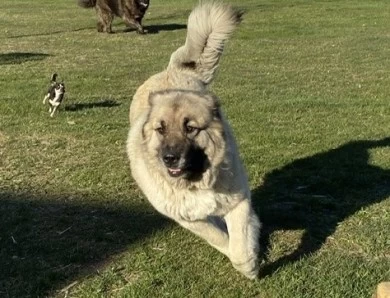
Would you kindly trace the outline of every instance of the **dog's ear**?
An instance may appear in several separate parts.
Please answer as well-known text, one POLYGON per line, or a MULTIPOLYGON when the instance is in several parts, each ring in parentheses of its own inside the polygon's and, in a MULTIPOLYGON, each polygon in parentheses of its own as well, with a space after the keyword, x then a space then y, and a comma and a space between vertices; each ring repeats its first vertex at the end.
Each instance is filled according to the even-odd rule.
POLYGON ((220 108, 219 106, 214 108, 213 109, 213 114, 214 118, 219 120, 220 118, 221 120, 221 115, 220 108))
POLYGON ((213 115, 216 119, 220 119, 221 117, 220 106, 220 102, 219 98, 215 95, 211 93, 209 93, 206 95, 205 96, 211 104, 211 110, 212 108, 213 115))
POLYGON ((149 105, 152 106, 154 105, 154 99, 156 95, 156 94, 155 92, 151 92, 150 94, 149 92, 148 101, 149 105))
POLYGON ((153 92, 149 93, 148 101, 150 106, 154 106, 155 105, 160 101, 162 96, 165 92, 158 91, 160 92, 153 92))
POLYGON ((143 140, 147 139, 146 138, 145 127, 147 123, 148 122, 145 122, 142 127, 142 130, 141 131, 143 140))
POLYGON ((146 117, 145 121, 142 127, 141 133, 142 135, 142 139, 145 141, 147 138, 147 130, 151 128, 149 128, 150 126, 149 122, 150 118, 150 112, 149 112, 146 117))

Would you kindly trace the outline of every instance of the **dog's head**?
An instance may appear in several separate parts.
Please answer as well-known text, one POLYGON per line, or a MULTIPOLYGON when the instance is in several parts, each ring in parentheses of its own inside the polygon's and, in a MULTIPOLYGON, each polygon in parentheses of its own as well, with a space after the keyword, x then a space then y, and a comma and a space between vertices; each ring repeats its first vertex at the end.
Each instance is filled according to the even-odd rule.
POLYGON ((200 93, 188 91, 173 90, 150 94, 149 101, 151 107, 150 114, 143 128, 143 136, 149 156, 151 156, 158 168, 163 173, 171 178, 178 179, 185 179, 191 181, 198 181, 202 179, 204 174, 211 169, 216 167, 223 161, 225 154, 225 132, 221 117, 218 101, 216 97, 208 93, 200 93))
POLYGON ((64 94, 65 92, 65 85, 62 81, 61 83, 56 83, 54 88, 57 95, 58 94, 64 94))
POLYGON ((138 9, 141 13, 142 15, 141 19, 142 18, 149 6, 149 0, 137 0, 136 3, 138 9))
POLYGON ((48 93, 50 96, 50 98, 54 98, 56 96, 61 95, 65 93, 65 86, 64 82, 57 82, 57 76, 58 76, 55 72, 51 77, 50 85, 48 89, 48 93))

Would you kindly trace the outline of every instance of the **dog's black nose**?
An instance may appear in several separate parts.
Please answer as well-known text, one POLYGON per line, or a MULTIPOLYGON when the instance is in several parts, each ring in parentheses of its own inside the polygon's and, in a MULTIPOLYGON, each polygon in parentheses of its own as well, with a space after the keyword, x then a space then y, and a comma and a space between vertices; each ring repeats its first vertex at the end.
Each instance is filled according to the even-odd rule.
POLYGON ((179 162, 180 156, 175 154, 169 153, 163 156, 163 160, 166 166, 173 166, 177 165, 178 160, 179 162))

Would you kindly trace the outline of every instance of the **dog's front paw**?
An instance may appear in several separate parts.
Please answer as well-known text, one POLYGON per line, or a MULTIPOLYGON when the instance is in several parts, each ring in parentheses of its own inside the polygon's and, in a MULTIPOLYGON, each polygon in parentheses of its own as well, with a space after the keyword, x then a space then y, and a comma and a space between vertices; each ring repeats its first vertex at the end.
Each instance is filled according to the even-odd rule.
POLYGON ((258 277, 259 271, 259 267, 258 263, 257 258, 252 258, 246 261, 232 260, 233 267, 244 275, 248 278, 251 279, 255 279, 258 277))
POLYGON ((136 32, 139 34, 144 35, 142 34, 147 34, 148 32, 146 29, 142 28, 138 28, 136 32))

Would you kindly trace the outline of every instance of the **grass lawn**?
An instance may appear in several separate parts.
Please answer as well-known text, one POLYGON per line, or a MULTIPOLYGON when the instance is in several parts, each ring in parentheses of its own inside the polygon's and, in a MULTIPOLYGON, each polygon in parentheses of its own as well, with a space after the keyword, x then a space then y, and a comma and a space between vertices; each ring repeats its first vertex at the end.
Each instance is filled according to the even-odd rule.
POLYGON ((296 0, 229 0, 246 11, 244 21, 229 41, 216 79, 210 88, 221 97, 224 110, 233 126, 250 179, 255 207, 263 223, 262 237, 263 259, 260 280, 249 281, 235 271, 227 259, 200 239, 155 212, 138 189, 131 177, 125 151, 129 104, 136 89, 146 78, 166 67, 171 53, 184 42, 186 19, 196 0, 153 0, 143 23, 151 33, 144 36, 124 31, 125 27, 120 19, 115 19, 112 35, 97 33, 95 11, 79 8, 74 0, 1 0, 0 9, 0 297, 256 297, 261 298, 370 297, 378 282, 390 279, 390 8, 388 0, 350 0, 328 1, 296 0), (52 119, 42 102, 52 72, 57 72, 67 86, 66 100, 59 113, 52 119))

